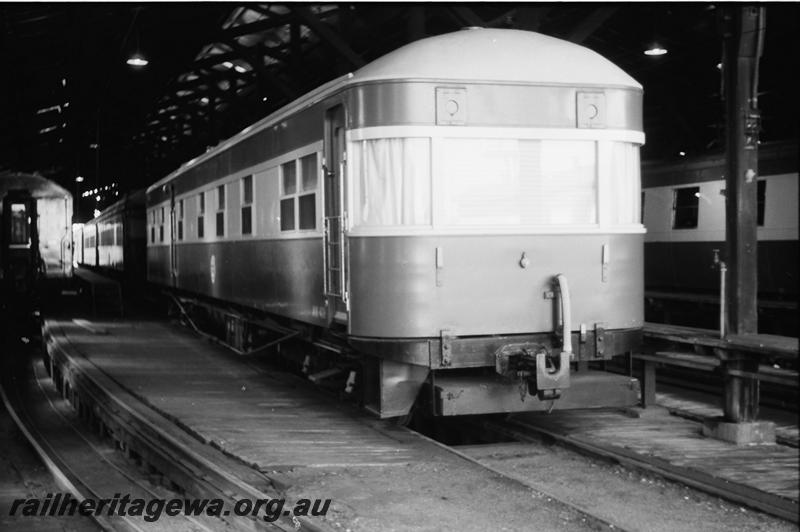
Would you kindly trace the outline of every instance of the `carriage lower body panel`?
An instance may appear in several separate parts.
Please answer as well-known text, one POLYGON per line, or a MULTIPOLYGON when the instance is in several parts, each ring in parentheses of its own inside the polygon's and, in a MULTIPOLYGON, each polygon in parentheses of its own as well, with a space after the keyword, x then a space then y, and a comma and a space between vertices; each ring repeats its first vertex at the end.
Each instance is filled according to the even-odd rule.
MULTIPOLYGON (((555 275, 562 274, 570 280, 572 354, 567 362, 602 360, 634 350, 640 341, 643 311, 642 234, 594 234, 586 235, 479 235, 348 237, 350 314, 348 326, 350 346, 365 357, 363 377, 367 406, 383 417, 405 415, 421 398, 435 414, 447 415, 541 409, 542 402, 534 392, 524 396, 519 381, 497 375, 498 353, 511 346, 541 350, 558 359, 563 343, 563 324, 555 275)), ((180 244, 173 255, 177 263, 171 279, 169 246, 148 247, 148 272, 151 280, 219 300, 237 303, 325 330, 329 325, 323 282, 324 263, 321 237, 180 244)), ((611 376, 579 374, 554 407, 601 407, 635 403, 638 391, 630 381, 611 376)))

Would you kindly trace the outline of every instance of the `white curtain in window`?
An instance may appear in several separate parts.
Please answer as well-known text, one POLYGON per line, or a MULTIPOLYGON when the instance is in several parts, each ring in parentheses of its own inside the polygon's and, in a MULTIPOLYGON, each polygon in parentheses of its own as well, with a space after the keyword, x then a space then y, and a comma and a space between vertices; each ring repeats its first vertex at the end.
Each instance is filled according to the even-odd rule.
POLYGON ((430 140, 426 138, 387 138, 361 141, 353 146, 355 154, 351 159, 353 177, 356 184, 354 225, 369 226, 413 225, 430 225, 431 218, 430 140))
POLYGON ((639 223, 641 214, 641 190, 639 146, 630 143, 614 142, 611 147, 611 166, 610 195, 614 203, 611 209, 610 223, 615 225, 620 224, 632 224, 639 223))
POLYGON ((639 224, 641 216, 641 194, 639 148, 636 144, 622 142, 602 141, 600 147, 600 224, 606 226, 639 224))
POLYGON ((443 143, 444 217, 445 223, 451 225, 556 225, 597 223, 597 178, 596 147, 594 141, 532 140, 507 139, 445 139, 443 143))

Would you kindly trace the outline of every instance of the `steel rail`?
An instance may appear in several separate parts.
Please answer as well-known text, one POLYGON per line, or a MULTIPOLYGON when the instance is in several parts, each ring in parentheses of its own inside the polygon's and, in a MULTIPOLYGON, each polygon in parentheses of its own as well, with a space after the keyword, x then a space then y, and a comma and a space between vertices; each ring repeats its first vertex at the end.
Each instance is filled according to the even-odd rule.
MULTIPOLYGON (((3 378, 0 382, 0 395, 7 410, 17 426, 55 480, 57 485, 68 492, 76 499, 98 498, 93 490, 80 478, 59 458, 52 445, 35 427, 29 412, 24 407, 24 403, 12 372, 3 371, 3 378)), ((120 517, 120 522, 116 523, 102 515, 97 515, 93 513, 89 517, 95 521, 103 530, 122 530, 134 532, 145 532, 135 523, 126 517, 120 517)))
MULTIPOLYGON (((98 459, 127 479, 131 485, 136 486, 141 490, 148 494, 153 498, 161 498, 161 496, 146 485, 139 479, 124 470, 108 459, 106 455, 95 444, 89 440, 79 426, 71 420, 66 417, 62 411, 53 401, 50 393, 45 389, 41 378, 42 376, 37 367, 36 361, 31 361, 34 371, 36 383, 39 388, 51 407, 51 411, 55 412, 72 430, 95 454, 98 459)), ((206 524, 190 515, 179 515, 175 517, 181 517, 194 525, 200 529, 210 532, 214 532, 215 529, 208 526, 206 524)), ((101 498, 93 489, 92 491, 94 498, 101 498)), ((89 486, 88 482, 82 481, 87 486, 89 486)), ((130 492, 129 489, 124 492, 130 492)))
POLYGON ((797 502, 764 492, 755 488, 717 478, 705 473, 675 466, 658 457, 645 457, 628 450, 594 443, 583 440, 551 430, 513 420, 508 420, 502 423, 484 421, 480 424, 485 428, 521 441, 537 441, 543 436, 551 438, 565 446, 589 455, 616 462, 627 467, 647 471, 677 482, 736 503, 751 507, 782 519, 796 523, 800 521, 797 502))
MULTIPOLYGON (((155 421, 160 418, 172 422, 154 408, 140 400, 89 360, 75 352, 66 336, 57 332, 50 334, 49 352, 54 366, 66 366, 71 377, 73 388, 82 400, 94 407, 94 412, 108 425, 121 432, 119 436, 165 476, 191 493, 186 486, 191 483, 196 490, 202 492, 196 496, 219 498, 233 504, 242 497, 253 500, 274 498, 213 461, 189 444, 197 440, 195 436, 175 425, 175 431, 167 430, 155 421)), ((328 530, 303 517, 282 517, 274 522, 259 521, 255 518, 230 515, 229 523, 244 530, 263 529, 291 532, 324 532, 328 530)), ((278 484, 262 473, 251 471, 262 476, 265 483, 274 485, 278 484)), ((222 452, 208 446, 206 452, 222 452)))
POLYGON ((509 481, 539 493, 545 497, 581 515, 591 525, 600 530, 625 532, 629 531, 621 523, 615 522, 599 516, 594 513, 586 506, 572 502, 554 494, 536 483, 519 479, 500 470, 451 446, 444 444, 411 429, 405 428, 420 437, 446 451, 483 468, 509 481))

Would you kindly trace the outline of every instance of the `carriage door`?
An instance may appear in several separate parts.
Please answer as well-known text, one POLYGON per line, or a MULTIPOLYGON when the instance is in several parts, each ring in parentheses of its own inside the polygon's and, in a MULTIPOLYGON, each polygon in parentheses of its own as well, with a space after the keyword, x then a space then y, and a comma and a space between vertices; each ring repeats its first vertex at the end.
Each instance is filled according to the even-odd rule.
POLYGON ((170 207, 169 211, 170 215, 169 250, 169 267, 171 286, 176 287, 178 271, 176 242, 176 207, 174 185, 170 184, 169 186, 170 194, 170 207))
POLYGON ((346 161, 345 150, 345 119, 343 106, 339 105, 326 111, 323 172, 324 178, 323 188, 324 204, 324 291, 327 303, 329 324, 332 320, 345 321, 347 317, 348 297, 346 279, 346 242, 344 238, 345 224, 343 204, 344 200, 343 179, 346 161))

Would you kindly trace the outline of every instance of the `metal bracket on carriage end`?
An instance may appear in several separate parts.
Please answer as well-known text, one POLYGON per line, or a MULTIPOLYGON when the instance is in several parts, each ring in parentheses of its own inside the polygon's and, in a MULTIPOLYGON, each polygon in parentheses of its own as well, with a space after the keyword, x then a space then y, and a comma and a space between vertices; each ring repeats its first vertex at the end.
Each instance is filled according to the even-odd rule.
POLYGON ((454 337, 449 334, 449 330, 444 329, 440 331, 440 345, 441 363, 441 367, 449 367, 452 362, 452 341, 454 337))
POLYGON ((606 323, 602 322, 597 322, 594 327, 595 329, 595 358, 603 358, 605 353, 605 333, 606 323))
POLYGON ((536 354, 536 388, 540 397, 545 396, 549 399, 553 398, 553 392, 546 392, 550 390, 559 390, 569 388, 570 384, 570 353, 562 351, 559 355, 559 368, 547 367, 548 355, 544 352, 540 352, 536 354))

